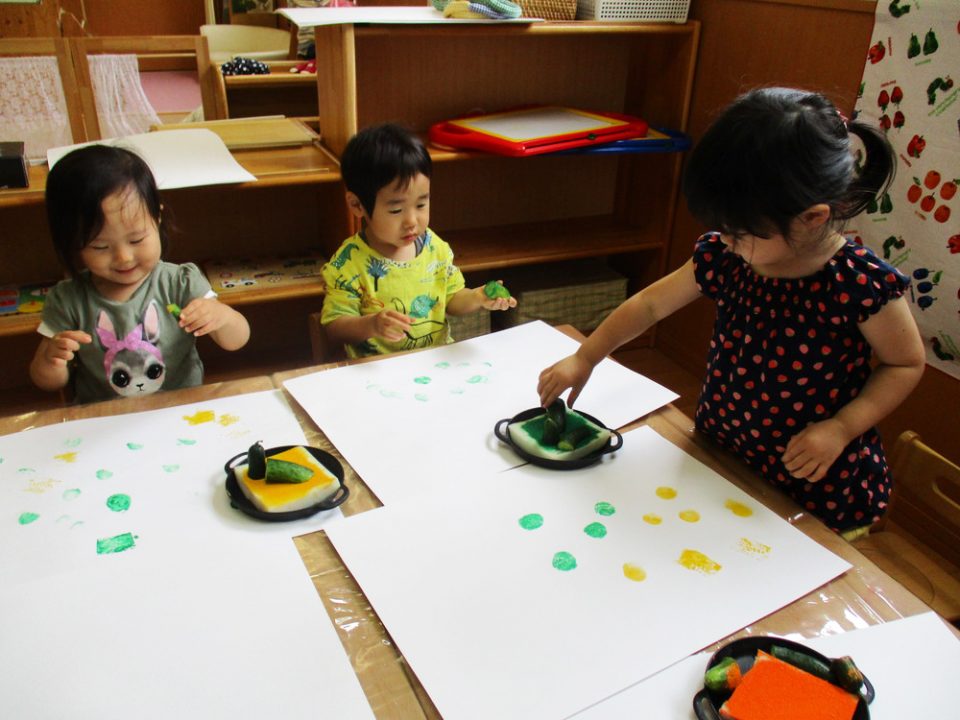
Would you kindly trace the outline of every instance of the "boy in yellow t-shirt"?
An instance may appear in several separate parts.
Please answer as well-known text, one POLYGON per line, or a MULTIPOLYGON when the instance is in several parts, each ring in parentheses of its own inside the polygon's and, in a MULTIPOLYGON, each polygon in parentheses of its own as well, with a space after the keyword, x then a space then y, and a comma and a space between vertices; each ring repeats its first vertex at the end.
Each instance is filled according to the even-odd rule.
POLYGON ((481 309, 504 310, 517 305, 513 297, 489 297, 482 287, 467 289, 450 247, 428 227, 432 161, 421 140, 396 124, 384 124, 362 130, 350 140, 340 161, 349 210, 362 221, 362 231, 344 241, 322 272, 327 287, 321 317, 330 343, 342 344, 351 358, 451 343, 446 316, 467 314, 481 309))

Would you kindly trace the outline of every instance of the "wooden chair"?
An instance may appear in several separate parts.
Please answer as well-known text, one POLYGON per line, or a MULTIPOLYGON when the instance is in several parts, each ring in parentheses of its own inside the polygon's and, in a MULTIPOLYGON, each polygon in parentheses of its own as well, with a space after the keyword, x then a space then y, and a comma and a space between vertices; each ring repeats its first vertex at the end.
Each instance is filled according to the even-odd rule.
POLYGON ((308 314, 308 327, 314 363, 323 364, 342 361, 347 357, 344 348, 340 345, 335 345, 330 342, 321 321, 321 313, 317 312, 308 314))
POLYGON ((941 615, 955 623, 960 622, 960 468, 922 443, 916 432, 906 431, 897 440, 892 455, 894 486, 890 507, 881 524, 866 537, 853 541, 857 549, 941 615))
POLYGON ((200 88, 204 119, 218 119, 214 95, 213 81, 206 38, 200 35, 166 36, 88 37, 69 38, 69 43, 80 89, 80 97, 89 139, 94 140, 102 138, 90 71, 89 56, 99 54, 136 54, 141 72, 169 70, 196 69, 200 88))
POLYGON ((35 38, 0 38, 0 57, 14 58, 19 57, 52 56, 56 58, 72 139, 75 144, 88 140, 74 68, 67 44, 61 37, 37 37, 35 38))

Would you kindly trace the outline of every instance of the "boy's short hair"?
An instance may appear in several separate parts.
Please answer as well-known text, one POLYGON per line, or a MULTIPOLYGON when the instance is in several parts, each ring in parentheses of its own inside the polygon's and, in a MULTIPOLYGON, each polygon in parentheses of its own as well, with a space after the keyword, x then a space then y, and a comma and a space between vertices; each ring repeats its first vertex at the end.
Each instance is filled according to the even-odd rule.
POLYGON ((398 180, 404 186, 420 173, 430 179, 432 172, 432 163, 429 153, 421 140, 411 132, 396 123, 386 123, 362 129, 349 141, 341 157, 341 173, 346 189, 356 195, 369 216, 373 215, 377 193, 383 188, 398 180))

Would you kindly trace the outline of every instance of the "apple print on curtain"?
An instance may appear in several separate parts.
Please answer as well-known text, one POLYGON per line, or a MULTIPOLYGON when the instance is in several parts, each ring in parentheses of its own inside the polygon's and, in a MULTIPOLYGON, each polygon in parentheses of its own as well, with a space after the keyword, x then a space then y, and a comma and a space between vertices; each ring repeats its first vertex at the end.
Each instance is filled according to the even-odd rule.
POLYGON ((863 121, 872 122, 883 129, 898 155, 897 175, 888 192, 877 198, 847 231, 913 279, 908 298, 926 345, 928 363, 960 379, 960 197, 957 193, 960 172, 960 2, 953 0, 878 0, 874 28, 854 115, 863 121))

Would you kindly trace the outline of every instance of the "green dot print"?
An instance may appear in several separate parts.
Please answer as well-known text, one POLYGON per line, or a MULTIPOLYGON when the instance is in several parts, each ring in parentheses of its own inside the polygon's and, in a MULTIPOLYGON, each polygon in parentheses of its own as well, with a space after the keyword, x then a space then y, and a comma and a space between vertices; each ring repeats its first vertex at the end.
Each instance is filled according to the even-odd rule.
POLYGON ((415 399, 422 402, 425 402, 429 401, 429 396, 425 394, 421 393, 416 393, 414 396, 415 399))
POLYGON ((607 528, 601 523, 597 522, 593 522, 584 527, 584 533, 591 537, 599 539, 605 537, 607 533, 607 528))
POLYGON ((427 376, 421 376, 414 378, 414 382, 418 384, 425 385, 431 383, 431 378, 427 376))
POLYGON ((168 465, 162 465, 163 470, 168 473, 172 473, 177 471, 180 469, 180 465, 176 464, 170 464, 168 465))
POLYGON ((112 478, 113 474, 111 471, 105 469, 100 469, 96 471, 96 477, 101 480, 112 478))
POLYGON ((195 439, 181 438, 177 438, 177 444, 179 445, 190 446, 195 445, 197 441, 195 439))
POLYGON ((596 513, 602 516, 611 516, 616 513, 616 508, 612 504, 608 502, 599 502, 595 504, 594 509, 596 513))
POLYGON ((114 494, 107 498, 106 505, 111 511, 118 512, 123 512, 128 510, 132 501, 129 496, 125 494, 114 494))
POLYGON ((566 572, 575 569, 577 566, 577 562, 573 555, 565 551, 560 551, 554 555, 552 563, 555 569, 566 572))
POLYGON ((543 516, 537 513, 530 513, 520 518, 518 522, 521 528, 528 530, 534 530, 540 528, 543 524, 544 521, 543 516))
POLYGON ((112 537, 98 539, 96 542, 96 551, 98 555, 105 554, 112 554, 125 551, 135 546, 135 536, 128 532, 112 537))
POLYGON ((450 363, 445 361, 441 361, 441 362, 435 364, 435 367, 441 369, 445 369, 450 367, 450 363))
POLYGON ((477 384, 486 381, 486 377, 482 375, 473 375, 465 381, 470 384, 477 384))
POLYGON ((34 522, 39 518, 39 514, 30 512, 24 512, 19 516, 18 521, 20 525, 27 525, 34 522))
POLYGON ((137 443, 129 442, 125 445, 127 445, 128 449, 135 451, 143 448, 143 445, 137 443))
POLYGON ((75 488, 73 489, 69 489, 64 491, 62 495, 62 499, 69 501, 74 500, 81 495, 81 491, 75 488))

